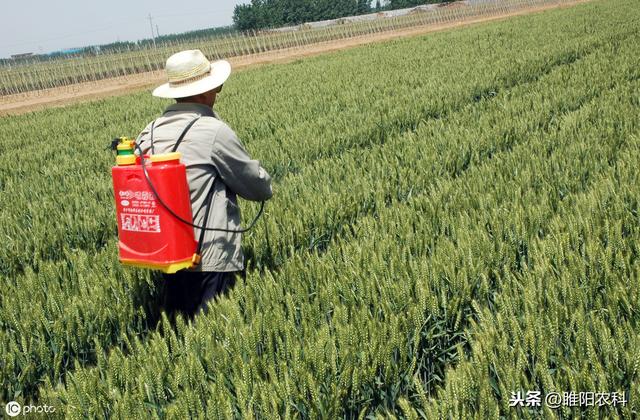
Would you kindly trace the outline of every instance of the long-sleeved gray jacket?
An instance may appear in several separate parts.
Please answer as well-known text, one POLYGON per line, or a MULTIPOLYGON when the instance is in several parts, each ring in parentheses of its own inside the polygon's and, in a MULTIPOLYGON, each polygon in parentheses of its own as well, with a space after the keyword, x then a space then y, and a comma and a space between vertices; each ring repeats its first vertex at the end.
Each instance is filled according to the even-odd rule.
MULTIPOLYGON (((215 176, 219 175, 215 182, 215 191, 207 227, 236 230, 240 228, 240 212, 236 199, 236 195, 251 201, 263 201, 272 197, 271 178, 257 160, 252 160, 236 135, 219 117, 212 109, 200 104, 190 103, 177 103, 168 107, 162 116, 155 120, 153 138, 154 154, 170 152, 183 131, 193 119, 200 117, 189 130, 178 149, 182 155, 181 160, 186 166, 191 199, 194 224, 203 226, 205 209, 204 203, 215 176)), ((194 271, 212 271, 221 272, 238 271, 244 269, 244 258, 241 248, 241 234, 212 231, 206 231, 203 246, 201 264, 194 271)), ((145 154, 151 154, 150 124, 138 135, 137 142, 145 154)), ((196 241, 200 236, 200 229, 194 228, 196 241)))

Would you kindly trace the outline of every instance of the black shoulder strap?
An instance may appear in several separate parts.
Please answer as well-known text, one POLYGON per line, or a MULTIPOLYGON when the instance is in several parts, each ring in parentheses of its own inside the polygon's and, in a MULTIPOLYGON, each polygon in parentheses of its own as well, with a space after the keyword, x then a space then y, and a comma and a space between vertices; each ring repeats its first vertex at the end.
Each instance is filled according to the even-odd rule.
MULTIPOLYGON (((202 206, 198 211, 199 214, 202 209, 206 205, 207 207, 205 211, 202 227, 208 227, 208 221, 211 209, 213 205, 213 200, 215 192, 215 184, 217 180, 217 175, 213 179, 211 186, 208 193, 202 206)), ((206 229, 201 229, 197 247, 196 254, 201 256, 204 240, 206 229)))
POLYGON ((189 123, 183 131, 177 141, 172 150, 172 152, 176 152, 179 146, 183 140, 187 133, 195 123, 200 117, 201 116, 198 116, 189 123))
MULTIPOLYGON (((200 117, 199 116, 189 122, 189 123, 183 131, 177 141, 172 150, 172 152, 175 152, 183 140, 187 133, 195 123, 200 117)), ((154 141, 154 130, 155 124, 157 120, 154 120, 151 125, 150 132, 150 142, 151 154, 155 154, 154 141)))
MULTIPOLYGON (((196 214, 199 214, 206 204, 207 207, 205 211, 204 218, 203 227, 206 227, 207 225, 212 204, 213 195, 215 191, 214 189, 216 180, 217 177, 214 177, 211 187, 203 204, 196 214)), ((176 152, 179 146, 184 139, 187 133, 197 121, 201 117, 199 116, 189 122, 189 123, 185 128, 178 139, 171 152, 176 152)), ((201 229, 196 251, 197 255, 201 256, 205 233, 206 233, 206 229, 201 229)))
POLYGON ((153 140, 154 127, 156 122, 156 120, 154 120, 151 125, 150 132, 151 153, 154 154, 155 154, 155 152, 153 140))

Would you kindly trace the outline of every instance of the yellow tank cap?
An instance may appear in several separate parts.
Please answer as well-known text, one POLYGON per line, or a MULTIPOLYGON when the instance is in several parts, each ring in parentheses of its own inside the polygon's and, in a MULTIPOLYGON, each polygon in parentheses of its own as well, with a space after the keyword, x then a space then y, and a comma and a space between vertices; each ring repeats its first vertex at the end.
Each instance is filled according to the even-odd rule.
POLYGON ((167 161, 178 160, 182 157, 180 152, 172 152, 174 153, 170 153, 153 155, 150 158, 152 163, 165 162, 167 161))
POLYGON ((118 166, 131 165, 135 164, 136 162, 136 156, 134 155, 119 155, 117 156, 116 157, 116 163, 118 166))
POLYGON ((117 150, 130 150, 134 149, 134 145, 132 141, 127 141, 127 142, 117 145, 117 150))

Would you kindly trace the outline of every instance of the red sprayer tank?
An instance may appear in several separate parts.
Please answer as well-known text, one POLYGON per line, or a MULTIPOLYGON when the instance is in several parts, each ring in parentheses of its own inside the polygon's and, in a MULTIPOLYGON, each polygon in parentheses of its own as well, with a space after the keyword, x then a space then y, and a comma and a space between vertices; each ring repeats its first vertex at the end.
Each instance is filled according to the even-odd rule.
MULTIPOLYGON (((112 174, 115 197, 119 240, 119 257, 123 264, 159 270, 168 273, 191 267, 199 262, 196 253, 197 245, 192 227, 176 218, 163 206, 159 203, 144 174, 140 159, 133 154, 133 141, 123 141, 118 147, 117 166, 112 168, 112 174)), ((191 204, 185 165, 180 162, 180 152, 152 155, 144 164, 153 186, 163 202, 179 216, 187 221, 192 222, 191 204)))

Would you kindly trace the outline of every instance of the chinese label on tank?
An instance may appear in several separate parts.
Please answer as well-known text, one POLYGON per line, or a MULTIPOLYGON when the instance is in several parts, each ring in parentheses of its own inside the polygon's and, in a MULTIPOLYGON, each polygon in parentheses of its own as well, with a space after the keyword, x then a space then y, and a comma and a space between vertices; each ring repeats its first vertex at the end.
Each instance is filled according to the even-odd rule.
POLYGON ((123 213, 131 213, 145 215, 151 215, 158 212, 154 194, 148 191, 136 191, 128 190, 126 191, 120 191, 119 195, 123 213))
POLYGON ((121 215, 121 226, 123 231, 142 232, 159 233, 161 232, 160 225, 159 216, 157 215, 122 214, 121 215))

